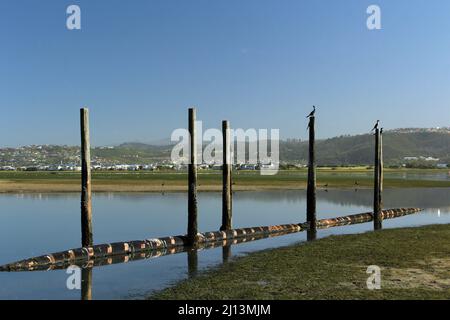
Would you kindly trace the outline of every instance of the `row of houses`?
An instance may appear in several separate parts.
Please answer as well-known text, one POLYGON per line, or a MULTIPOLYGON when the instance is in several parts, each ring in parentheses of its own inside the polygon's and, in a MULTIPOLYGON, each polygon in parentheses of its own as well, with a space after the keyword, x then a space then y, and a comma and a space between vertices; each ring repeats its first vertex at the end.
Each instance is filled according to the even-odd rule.
POLYGON ((417 156, 419 157, 414 156, 410 156, 408 157, 404 157, 403 159, 406 163, 403 164, 404 168, 409 163, 419 162, 426 163, 431 163, 437 168, 443 169, 448 168, 448 164, 446 163, 441 163, 438 161, 442 161, 438 158, 435 158, 430 156, 426 157, 427 156, 417 156))
MULTIPOLYGON (((127 164, 107 165, 93 164, 91 167, 92 170, 101 171, 142 171, 165 170, 173 170, 182 171, 187 170, 187 165, 183 164, 169 163, 162 163, 160 164, 137 164, 131 165, 127 164)), ((59 165, 48 165, 26 166, 17 167, 11 166, 4 166, 0 167, 0 171, 76 171, 81 171, 81 166, 70 164, 67 165, 61 164, 59 165)), ((271 169, 275 169, 275 164, 237 164, 232 166, 237 170, 250 170, 271 169)), ((210 169, 215 170, 221 170, 222 165, 214 164, 208 164, 204 163, 197 166, 201 170, 206 170, 210 169)))
POLYGON ((0 167, 0 171, 81 171, 81 167, 80 166, 60 165, 39 165, 37 166, 22 166, 18 167, 10 166, 4 166, 0 167))
POLYGON ((404 160, 407 161, 415 161, 419 160, 428 161, 432 161, 436 162, 440 160, 439 158, 421 156, 417 157, 404 157, 404 160))

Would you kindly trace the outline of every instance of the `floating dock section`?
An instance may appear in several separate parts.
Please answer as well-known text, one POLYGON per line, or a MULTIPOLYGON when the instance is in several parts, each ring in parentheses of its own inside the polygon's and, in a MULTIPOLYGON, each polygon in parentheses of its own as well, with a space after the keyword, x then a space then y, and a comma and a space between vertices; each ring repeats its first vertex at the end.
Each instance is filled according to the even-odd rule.
MULTIPOLYGON (((178 253, 189 249, 187 237, 183 235, 152 239, 102 244, 59 252, 40 256, 0 266, 0 271, 30 271, 64 269, 71 265, 77 265, 85 267, 99 266, 127 262, 131 260, 154 258, 164 255, 178 253)), ((237 229, 226 231, 217 231, 198 234, 198 244, 195 249, 211 248, 219 246, 223 246, 294 233, 308 230, 308 223, 300 223, 237 229)), ((363 213, 327 219, 317 220, 317 228, 321 229, 369 222, 373 220, 373 212, 363 213)), ((397 209, 382 210, 382 219, 390 219, 421 212, 420 208, 401 208, 397 209)))

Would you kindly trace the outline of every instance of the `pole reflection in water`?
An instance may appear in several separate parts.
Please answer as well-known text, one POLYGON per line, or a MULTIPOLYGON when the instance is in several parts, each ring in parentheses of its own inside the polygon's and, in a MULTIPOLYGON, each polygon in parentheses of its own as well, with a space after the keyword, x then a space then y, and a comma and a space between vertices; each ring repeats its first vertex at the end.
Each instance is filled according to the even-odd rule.
POLYGON ((198 253, 196 248, 191 248, 187 250, 188 268, 188 277, 191 278, 196 276, 198 272, 198 253))
POLYGON ((81 269, 82 280, 81 285, 81 300, 92 300, 92 267, 85 267, 81 269))
POLYGON ((313 241, 317 239, 317 229, 315 228, 311 229, 308 229, 307 232, 307 241, 313 241))
MULTIPOLYGON (((103 244, 88 248, 79 248, 31 258, 0 266, 0 272, 10 272, 66 269, 70 265, 94 267, 129 262, 129 261, 155 258, 167 255, 175 254, 189 250, 195 252, 188 252, 188 260, 195 260, 198 249, 209 249, 253 241, 266 238, 271 238, 303 231, 307 231, 307 240, 314 240, 317 236, 317 229, 332 228, 341 226, 365 223, 373 220, 373 212, 367 212, 340 217, 319 220, 314 228, 309 229, 306 223, 263 227, 247 228, 233 230, 230 239, 223 239, 221 232, 212 232, 201 234, 203 241, 194 249, 184 246, 182 237, 170 237, 140 241, 122 242, 110 244, 103 244), (86 254, 89 249, 93 255, 86 254)), ((420 212, 420 208, 399 208, 382 211, 382 219, 392 219, 420 212)))
POLYGON ((231 252, 231 245, 226 245, 222 247, 222 251, 223 263, 227 263, 228 262, 230 258, 232 253, 231 252))

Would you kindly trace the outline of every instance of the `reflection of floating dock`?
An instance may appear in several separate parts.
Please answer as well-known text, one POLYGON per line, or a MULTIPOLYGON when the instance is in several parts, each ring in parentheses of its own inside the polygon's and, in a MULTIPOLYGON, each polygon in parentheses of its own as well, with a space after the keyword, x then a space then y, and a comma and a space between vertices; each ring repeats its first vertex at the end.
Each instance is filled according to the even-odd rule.
MULTIPOLYGON (((95 245, 91 247, 79 248, 32 258, 1 266, 0 271, 30 271, 43 270, 64 269, 71 265, 77 265, 86 267, 99 266, 157 257, 164 255, 182 252, 188 247, 186 235, 154 239, 142 240, 95 245)), ((308 224, 302 223, 237 229, 226 231, 209 232, 198 234, 198 248, 213 248, 219 246, 223 246, 294 233, 307 230, 308 224)), ((373 214, 369 212, 340 217, 318 220, 316 225, 320 229, 369 222, 373 220, 373 214)), ((382 219, 389 219, 416 213, 422 210, 417 208, 402 208, 398 209, 382 210, 382 219)))

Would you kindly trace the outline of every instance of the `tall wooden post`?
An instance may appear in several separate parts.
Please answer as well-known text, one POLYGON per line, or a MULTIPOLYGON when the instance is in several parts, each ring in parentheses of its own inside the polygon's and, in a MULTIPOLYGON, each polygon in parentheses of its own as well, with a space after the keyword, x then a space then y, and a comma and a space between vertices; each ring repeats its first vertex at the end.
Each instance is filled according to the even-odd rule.
POLYGON ((380 180, 381 182, 381 165, 380 158, 381 154, 380 141, 381 143, 380 134, 380 130, 377 128, 375 131, 375 148, 374 171, 374 201, 373 205, 374 223, 374 230, 378 230, 382 228, 381 205, 380 201, 381 199, 380 180))
POLYGON ((229 122, 224 120, 222 123, 223 145, 223 164, 222 168, 223 174, 223 180, 222 203, 222 225, 220 230, 230 230, 232 226, 232 206, 231 173, 231 150, 230 137, 229 122))
POLYGON ((188 224, 187 237, 189 245, 195 245, 197 241, 198 226, 197 223, 197 156, 196 133, 196 112, 195 108, 189 108, 189 122, 190 144, 190 160, 188 166, 188 224))
POLYGON ((311 238, 315 238, 316 228, 317 228, 316 224, 317 220, 316 215, 316 174, 315 151, 315 117, 310 115, 309 120, 309 158, 308 171, 307 194, 307 222, 309 223, 310 233, 311 238))
MULTIPOLYGON (((380 211, 384 210, 383 209, 383 194, 384 174, 384 170, 383 151, 383 128, 381 128, 380 131, 379 143, 380 147, 380 155, 379 164, 380 162, 379 169, 379 201, 380 211)), ((381 221, 383 219, 382 215, 381 217, 381 221)))
POLYGON ((84 247, 93 245, 92 218, 92 206, 91 199, 92 201, 91 188, 91 170, 90 147, 89 117, 89 112, 87 108, 82 108, 80 111, 81 137, 81 159, 82 177, 81 181, 82 185, 81 192, 81 218, 82 240, 82 246, 84 247))
POLYGON ((81 269, 82 276, 81 291, 81 300, 92 300, 92 267, 86 267, 81 269))

